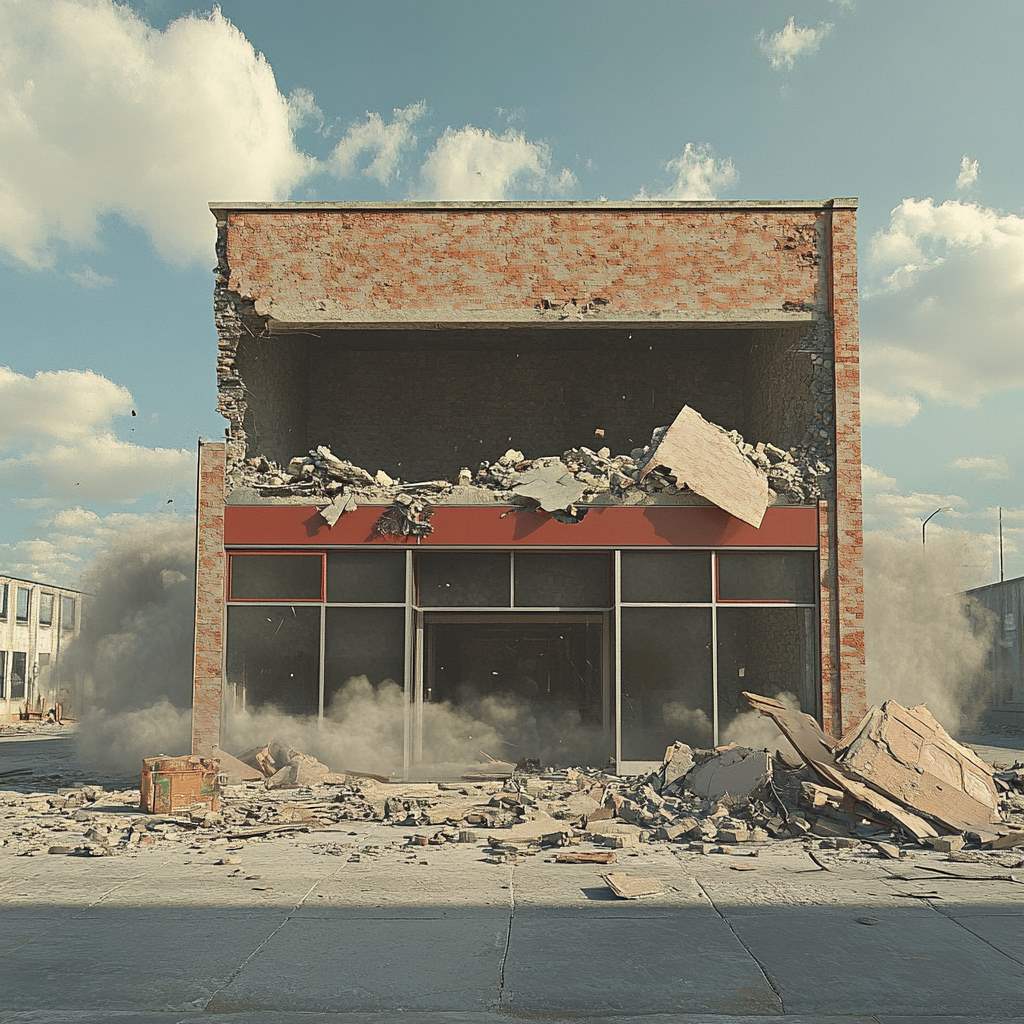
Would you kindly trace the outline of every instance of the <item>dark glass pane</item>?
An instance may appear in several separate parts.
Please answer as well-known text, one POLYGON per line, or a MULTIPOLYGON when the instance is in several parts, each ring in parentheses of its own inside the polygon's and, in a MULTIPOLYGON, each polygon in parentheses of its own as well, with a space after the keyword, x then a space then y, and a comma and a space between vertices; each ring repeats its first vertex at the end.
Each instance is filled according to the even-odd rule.
MULTIPOLYGON (((332 700, 339 694, 351 694, 365 688, 366 682, 376 687, 389 680, 401 688, 404 683, 405 610, 401 608, 327 608, 326 613, 325 646, 325 708, 329 711, 332 700)), ((400 718, 395 725, 400 731, 403 723, 400 718)))
POLYGON ((27 654, 23 652, 12 652, 11 658, 10 695, 10 700, 24 700, 26 693, 27 654))
POLYGON ((54 595, 49 593, 42 593, 40 597, 39 620, 40 624, 47 625, 51 625, 53 620, 54 595))
POLYGON ((320 555, 298 554, 271 554, 267 555, 231 555, 231 598, 274 600, 320 600, 321 590, 322 559, 320 555))
POLYGON ((711 565, 709 552, 693 551, 649 551, 622 551, 621 556, 621 601, 626 602, 650 603, 671 602, 688 603, 711 602, 711 565))
POLYGON ((605 553, 583 553, 577 554, 516 552, 514 557, 515 567, 515 606, 521 607, 603 608, 611 605, 611 556, 605 553))
POLYGON ((24 588, 18 588, 17 593, 17 598, 16 617, 17 621, 27 622, 29 617, 31 590, 24 588))
POLYGON ((75 627, 76 607, 76 602, 75 597, 61 596, 61 627, 62 631, 73 631, 75 627))
POLYGON ((724 600, 781 601, 810 604, 815 603, 816 581, 816 555, 812 552, 734 552, 718 554, 719 599, 724 600))
POLYGON ((0 651, 0 699, 6 699, 7 689, 7 652, 0 651))
POLYGON ((332 602, 357 603, 388 603, 405 601, 405 551, 349 551, 330 551, 327 556, 327 601, 332 602))
POLYGON ((319 707, 320 608, 296 606, 284 607, 237 606, 228 607, 226 666, 229 706, 237 709, 273 706, 288 714, 316 715, 319 707))
POLYGON ((735 742, 753 746, 778 745, 780 740, 775 727, 750 709, 741 692, 748 691, 780 699, 813 715, 817 715, 819 690, 818 621, 814 608, 719 608, 717 613, 719 725, 721 743, 735 742))
POLYGON ((510 555, 505 552, 416 552, 419 604, 423 607, 510 607, 510 555))
POLYGON ((678 740, 706 748, 713 744, 712 695, 711 609, 691 608, 622 608, 621 613, 621 721, 622 755, 625 760, 660 761, 668 745, 678 740))

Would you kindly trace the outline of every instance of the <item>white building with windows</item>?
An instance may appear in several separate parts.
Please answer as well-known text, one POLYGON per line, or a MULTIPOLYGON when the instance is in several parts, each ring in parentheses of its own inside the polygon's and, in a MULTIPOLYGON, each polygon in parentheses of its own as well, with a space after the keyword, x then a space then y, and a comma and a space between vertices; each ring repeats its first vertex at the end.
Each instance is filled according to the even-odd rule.
POLYGON ((0 721, 16 718, 25 713, 45 716, 48 709, 61 702, 66 713, 71 713, 73 700, 73 681, 62 678, 60 667, 61 654, 81 629, 83 596, 82 592, 41 582, 0 574, 0 721))

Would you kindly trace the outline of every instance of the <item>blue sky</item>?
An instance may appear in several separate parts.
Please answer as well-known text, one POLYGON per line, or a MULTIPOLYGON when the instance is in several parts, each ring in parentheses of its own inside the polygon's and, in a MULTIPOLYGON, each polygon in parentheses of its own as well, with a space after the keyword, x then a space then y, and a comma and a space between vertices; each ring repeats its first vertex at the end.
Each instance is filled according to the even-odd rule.
POLYGON ((688 198, 793 198, 859 195, 865 406, 864 451, 869 529, 913 538, 921 517, 942 504, 955 509, 933 520, 935 536, 961 545, 968 583, 993 578, 994 506, 1006 506, 1007 574, 1024 574, 1024 491, 1020 483, 1024 374, 1018 341, 1024 334, 1024 234, 1019 173, 1024 155, 1019 51, 1024 9, 1019 3, 885 2, 644 3, 578 2, 224 2, 218 13, 160 0, 119 7, 100 0, 0 0, 0 291, 4 310, 0 370, 0 563, 15 572, 72 580, 103 540, 152 516, 189 515, 195 441, 224 429, 215 409, 210 199, 594 198, 660 194, 688 198))

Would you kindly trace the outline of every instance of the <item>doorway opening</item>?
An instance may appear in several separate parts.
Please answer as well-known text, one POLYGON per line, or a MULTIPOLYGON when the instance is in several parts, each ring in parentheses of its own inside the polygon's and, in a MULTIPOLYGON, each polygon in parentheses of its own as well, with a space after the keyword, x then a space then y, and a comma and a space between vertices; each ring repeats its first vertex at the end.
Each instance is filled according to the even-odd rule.
MULTIPOLYGON (((424 646, 420 680, 423 714, 417 740, 418 761, 428 763, 442 759, 453 738, 439 733, 430 708, 444 706, 457 710, 458 729, 476 731, 497 749, 480 749, 482 755, 516 763, 538 762, 555 767, 607 763, 614 750, 611 708, 607 613, 423 613, 424 646)), ((467 747, 472 736, 460 737, 467 747)), ((441 719, 448 727, 453 717, 441 719)))

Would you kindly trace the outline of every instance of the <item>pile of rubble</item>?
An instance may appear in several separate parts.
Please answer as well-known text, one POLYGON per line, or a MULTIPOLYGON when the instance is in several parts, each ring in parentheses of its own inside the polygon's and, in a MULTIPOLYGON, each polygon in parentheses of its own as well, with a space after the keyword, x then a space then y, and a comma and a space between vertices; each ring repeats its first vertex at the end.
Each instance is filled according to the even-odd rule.
POLYGON ((320 513, 332 527, 343 514, 363 504, 391 503, 377 526, 383 534, 416 535, 429 534, 431 509, 458 489, 473 488, 487 492, 492 500, 535 507, 570 521, 579 520, 593 501, 604 495, 623 503, 643 501, 645 495, 693 492, 757 526, 771 499, 803 504, 821 497, 823 482, 831 470, 819 451, 806 448, 783 449, 767 442, 747 443, 737 431, 724 431, 686 406, 671 425, 656 428, 648 445, 614 456, 608 448, 575 447, 557 456, 530 457, 512 448, 492 462, 482 461, 475 471, 464 466, 455 480, 401 481, 380 470, 373 473, 339 457, 323 444, 292 460, 283 468, 259 456, 246 460, 242 473, 245 484, 264 496, 308 497, 312 503, 330 499, 320 513), (754 491, 753 508, 731 504, 729 486, 716 478, 724 472, 728 478, 730 466, 733 474, 740 473, 739 490, 754 491))

